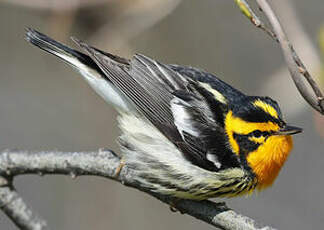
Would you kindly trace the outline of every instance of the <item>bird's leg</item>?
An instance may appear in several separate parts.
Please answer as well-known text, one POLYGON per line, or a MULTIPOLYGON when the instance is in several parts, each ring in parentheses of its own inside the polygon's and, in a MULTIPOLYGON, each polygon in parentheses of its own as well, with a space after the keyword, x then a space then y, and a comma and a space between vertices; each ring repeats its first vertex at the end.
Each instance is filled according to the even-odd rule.
POLYGON ((179 198, 172 198, 169 204, 170 205, 169 207, 172 212, 181 212, 179 213, 184 214, 183 212, 176 208, 178 207, 176 207, 179 201, 180 203, 181 199, 179 198))
POLYGON ((114 178, 118 178, 121 172, 121 171, 125 165, 125 161, 123 156, 122 155, 111 150, 107 148, 101 148, 99 151, 103 152, 108 151, 112 153, 114 155, 120 159, 120 162, 114 174, 114 178))
POLYGON ((121 171, 125 165, 125 160, 124 162, 123 156, 120 161, 120 163, 115 172, 115 173, 114 177, 117 178, 119 177, 121 171))

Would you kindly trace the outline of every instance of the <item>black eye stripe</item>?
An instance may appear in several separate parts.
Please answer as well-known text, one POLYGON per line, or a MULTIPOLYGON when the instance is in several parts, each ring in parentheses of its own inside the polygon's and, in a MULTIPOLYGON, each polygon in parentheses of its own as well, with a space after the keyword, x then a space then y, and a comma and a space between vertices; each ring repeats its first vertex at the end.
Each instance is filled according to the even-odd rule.
POLYGON ((249 140, 249 133, 248 135, 244 135, 235 133, 233 135, 234 138, 237 142, 240 148, 248 152, 251 152, 257 149, 260 145, 260 143, 257 143, 253 141, 249 140))
POLYGON ((262 132, 260 130, 256 130, 252 132, 252 135, 257 138, 262 136, 262 132))
POLYGON ((262 136, 263 136, 267 137, 271 135, 272 132, 267 131, 263 131, 265 132, 262 132, 262 136))
POLYGON ((236 139, 238 137, 247 137, 245 138, 254 137, 256 138, 265 137, 266 139, 274 133, 274 131, 264 131, 256 130, 247 134, 239 134, 234 132, 233 135, 234 139, 236 139))
POLYGON ((247 135, 247 136, 251 137, 255 137, 258 138, 263 136, 266 137, 270 136, 272 132, 268 131, 264 131, 256 130, 252 132, 247 135))

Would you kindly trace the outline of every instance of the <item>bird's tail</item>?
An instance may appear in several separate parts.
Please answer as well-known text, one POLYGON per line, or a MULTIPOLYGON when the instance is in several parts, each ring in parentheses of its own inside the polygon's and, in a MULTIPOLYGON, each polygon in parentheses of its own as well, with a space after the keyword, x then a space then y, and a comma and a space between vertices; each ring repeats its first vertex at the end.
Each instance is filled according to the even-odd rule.
POLYGON ((86 80, 93 89, 106 101, 111 104, 120 111, 132 111, 134 110, 133 106, 129 100, 106 78, 104 74, 94 61, 87 55, 82 53, 54 40, 47 36, 33 29, 28 28, 26 32, 26 36, 25 38, 27 41, 43 50, 52 54, 60 58, 67 63, 76 69, 86 80))
POLYGON ((96 70, 101 71, 90 57, 78 51, 68 47, 67 46, 52 39, 44 34, 41 33, 33 29, 28 28, 27 30, 26 28, 26 35, 25 39, 29 42, 43 50, 52 54, 60 58, 66 62, 79 70, 84 68, 84 64, 87 68, 92 68, 96 70))

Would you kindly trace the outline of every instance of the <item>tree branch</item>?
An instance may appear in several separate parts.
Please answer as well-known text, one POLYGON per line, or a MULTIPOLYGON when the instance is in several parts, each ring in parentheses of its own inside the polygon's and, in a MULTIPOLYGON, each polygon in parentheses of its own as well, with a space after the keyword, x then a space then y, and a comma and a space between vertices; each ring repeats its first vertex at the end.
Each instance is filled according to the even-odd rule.
POLYGON ((320 88, 310 74, 297 54, 294 49, 292 45, 288 39, 277 17, 271 7, 266 0, 256 0, 261 10, 265 15, 269 21, 273 29, 273 31, 264 26, 261 20, 259 19, 245 0, 235 0, 236 3, 240 8, 244 15, 248 17, 253 24, 262 29, 280 44, 286 62, 291 76, 298 90, 303 97, 312 107, 323 115, 324 115, 324 97, 322 92, 320 88), (308 82, 309 86, 306 85, 304 79, 308 82), (310 85, 312 90, 311 91, 309 87, 310 85))
POLYGON ((33 212, 19 195, 7 181, 5 178, 1 177, 1 183, 5 182, 5 184, 1 184, 0 191, 0 209, 13 221, 15 225, 21 229, 28 230, 47 230, 48 228, 46 222, 33 212))
MULTIPOLYGON (((175 200, 170 197, 153 193, 142 188, 137 179, 139 174, 127 166, 127 161, 118 174, 117 172, 120 166, 121 160, 115 153, 109 150, 100 150, 96 152, 62 152, 56 151, 46 152, 42 151, 38 152, 17 151, 6 150, 0 153, 0 175, 4 178, 14 178, 15 176, 27 174, 36 174, 40 175, 49 174, 58 174, 69 175, 73 178, 84 175, 90 175, 103 177, 115 180, 127 186, 135 188, 151 195, 163 202, 169 205, 171 204, 182 213, 187 214, 214 226, 224 230, 246 230, 267 229, 271 230, 274 228, 258 225, 254 220, 236 213, 230 209, 223 203, 216 203, 209 201, 175 200)), ((9 185, 4 184, 0 189, 0 202, 2 210, 14 221, 14 223, 22 229, 30 230, 41 229, 47 229, 45 222, 34 215, 30 209, 29 210, 14 190, 10 189, 9 185)))

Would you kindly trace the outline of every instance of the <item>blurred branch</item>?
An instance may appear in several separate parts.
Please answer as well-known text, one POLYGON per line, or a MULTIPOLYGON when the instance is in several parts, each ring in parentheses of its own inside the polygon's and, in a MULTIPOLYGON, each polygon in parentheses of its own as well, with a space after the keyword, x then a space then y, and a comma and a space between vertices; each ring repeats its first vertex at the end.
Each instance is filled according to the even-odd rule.
POLYGON ((275 41, 279 42, 285 58, 289 71, 294 82, 296 86, 300 93, 307 102, 316 110, 322 114, 324 114, 324 96, 319 87, 306 68, 294 49, 287 37, 277 17, 273 11, 271 7, 266 0, 256 0, 259 6, 261 11, 265 14, 269 21, 272 26, 273 30, 267 29, 261 21, 252 10, 251 8, 245 0, 234 0, 244 14, 246 16, 251 20, 253 24, 267 32, 275 41), (311 86, 312 90, 305 84, 304 79, 308 82, 309 86, 311 86))
POLYGON ((20 229, 31 230, 47 230, 48 228, 46 222, 38 216, 34 214, 32 210, 28 207, 24 201, 14 189, 9 181, 3 177, 0 177, 0 208, 20 229))
POLYGON ((120 3, 118 11, 118 17, 111 19, 92 34, 90 39, 94 43, 99 44, 97 45, 103 49, 111 50, 109 51, 113 52, 117 50, 120 54, 120 48, 124 47, 133 38, 142 33, 146 30, 150 28, 159 22, 168 15, 180 4, 182 0, 149 0, 151 1, 144 0, 125 0, 120 3), (137 3, 135 5, 134 1, 137 3))
POLYGON ((324 62, 323 64, 324 60, 323 61, 324 57, 324 25, 322 25, 319 31, 318 36, 318 43, 320 48, 321 62, 322 66, 321 64, 320 83, 324 84, 323 83, 324 79, 324 62))
MULTIPOLYGON (((224 203, 216 203, 209 201, 175 200, 174 198, 153 193, 144 189, 139 183, 138 176, 138 172, 128 167, 126 162, 121 169, 121 160, 115 153, 109 150, 100 150, 96 152, 61 152, 57 151, 47 152, 42 151, 38 152, 16 151, 7 150, 0 153, 0 175, 6 179, 14 178, 15 176, 27 174, 36 174, 40 175, 49 174, 55 174, 70 175, 73 179, 78 176, 89 175, 98 176, 115 180, 127 186, 135 188, 151 195, 163 202, 174 207, 179 211, 194 217, 216 227, 225 230, 250 230, 263 229, 274 230, 270 227, 260 226, 252 219, 236 213, 228 208, 224 203)), ((42 230, 47 228, 45 222, 36 217, 30 209, 28 209, 22 200, 15 191, 11 189, 9 184, 4 183, 0 189, 0 202, 2 209, 20 229, 33 230, 42 230)))
MULTIPOLYGON (((45 10, 49 11, 49 23, 48 27, 51 33, 62 40, 66 40, 70 35, 71 29, 77 20, 78 14, 81 9, 89 8, 95 6, 102 6, 103 11, 109 9, 114 12, 112 17, 111 12, 105 13, 104 19, 105 23, 96 27, 91 27, 91 36, 89 39, 103 49, 107 49, 113 52, 117 50, 122 55, 128 56, 132 53, 130 48, 129 41, 136 36, 142 33, 160 21, 173 11, 179 4, 183 0, 67 0, 57 0, 53 1, 35 0, 22 1, 20 0, 2 0, 6 3, 39 10, 45 10)), ((101 10, 96 17, 99 18, 102 14, 101 10)))
POLYGON ((74 10, 81 8, 109 2, 113 1, 117 1, 115 0, 64 0, 47 1, 41 0, 30 0, 26 1, 16 0, 3 0, 3 2, 20 6, 42 10, 53 10, 57 11, 74 10))
MULTIPOLYGON (((320 62, 320 77, 319 81, 322 86, 323 86, 324 80, 324 25, 322 25, 319 31, 318 36, 318 41, 320 49, 320 52, 321 58, 319 58, 320 62)), ((318 116, 318 114, 315 114, 314 118, 315 120, 315 127, 323 139, 324 137, 324 128, 323 130, 324 124, 324 119, 322 116, 318 116)))

